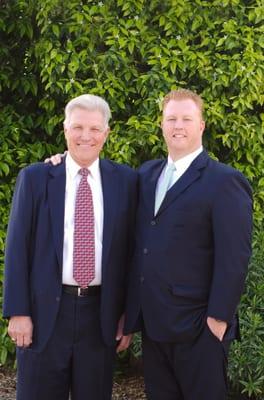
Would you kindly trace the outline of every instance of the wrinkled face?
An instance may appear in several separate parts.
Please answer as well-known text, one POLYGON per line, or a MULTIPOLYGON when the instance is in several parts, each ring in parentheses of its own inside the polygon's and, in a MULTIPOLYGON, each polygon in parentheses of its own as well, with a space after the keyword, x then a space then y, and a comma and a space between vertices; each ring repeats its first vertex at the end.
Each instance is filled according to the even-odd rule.
POLYGON ((163 117, 161 126, 163 131, 163 135, 170 155, 174 161, 183 157, 197 150, 202 145, 202 136, 205 126, 200 110, 193 100, 189 99, 183 99, 181 100, 170 100, 163 111, 163 117))
POLYGON ((109 132, 109 128, 106 126, 104 118, 101 112, 97 110, 93 111, 90 111, 86 109, 78 108, 74 108, 64 124, 64 131, 68 149, 71 156, 80 167, 89 167, 98 157, 109 132))

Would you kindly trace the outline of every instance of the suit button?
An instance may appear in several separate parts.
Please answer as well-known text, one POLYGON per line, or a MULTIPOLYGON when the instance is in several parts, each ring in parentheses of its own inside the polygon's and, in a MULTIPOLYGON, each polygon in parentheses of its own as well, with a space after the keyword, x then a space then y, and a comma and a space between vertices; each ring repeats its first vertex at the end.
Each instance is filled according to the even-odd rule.
POLYGON ((151 223, 152 226, 155 226, 157 224, 155 220, 152 220, 151 223))
POLYGON ((141 285, 144 281, 144 277, 142 276, 141 275, 140 279, 141 285))
POLYGON ((60 301, 60 297, 58 295, 56 298, 57 303, 58 302, 60 301))
POLYGON ((148 249, 146 248, 143 249, 143 254, 148 254, 148 249))

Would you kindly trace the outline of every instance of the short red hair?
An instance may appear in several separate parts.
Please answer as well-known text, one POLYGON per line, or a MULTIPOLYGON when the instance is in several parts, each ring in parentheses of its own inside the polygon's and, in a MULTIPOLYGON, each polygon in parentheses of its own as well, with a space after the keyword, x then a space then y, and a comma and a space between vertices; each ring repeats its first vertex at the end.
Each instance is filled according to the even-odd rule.
POLYGON ((204 104, 202 98, 196 93, 188 89, 180 89, 176 90, 173 90, 168 93, 164 98, 162 102, 162 109, 163 111, 170 100, 174 100, 178 101, 182 100, 191 99, 196 104, 199 109, 201 113, 202 116, 203 114, 204 108, 204 104))

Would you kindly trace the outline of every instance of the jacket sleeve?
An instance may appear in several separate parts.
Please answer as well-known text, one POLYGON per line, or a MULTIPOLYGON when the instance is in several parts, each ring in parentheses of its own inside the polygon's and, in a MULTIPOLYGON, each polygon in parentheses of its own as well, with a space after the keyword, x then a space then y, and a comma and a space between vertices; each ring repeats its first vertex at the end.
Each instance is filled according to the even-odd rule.
POLYGON ((11 210, 7 234, 5 253, 5 266, 4 289, 3 316, 8 317, 15 315, 25 315, 29 316, 31 314, 30 307, 30 286, 29 288, 31 241, 33 218, 33 202, 32 189, 29 174, 27 168, 20 171, 17 180, 11 210))
POLYGON ((252 212, 252 198, 251 189, 247 181, 241 173, 236 170, 231 173, 226 175, 218 187, 212 206, 212 224, 214 247, 214 257, 213 274, 208 305, 207 315, 230 323, 234 317, 244 286, 248 264, 251 252, 252 212))

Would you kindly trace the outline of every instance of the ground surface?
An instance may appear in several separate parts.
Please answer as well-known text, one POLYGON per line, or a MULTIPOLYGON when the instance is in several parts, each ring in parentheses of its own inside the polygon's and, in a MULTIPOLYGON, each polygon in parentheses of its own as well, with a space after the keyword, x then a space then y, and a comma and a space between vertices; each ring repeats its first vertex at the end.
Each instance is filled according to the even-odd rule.
MULTIPOLYGON (((112 400, 141 400, 146 399, 144 393, 144 389, 143 380, 141 376, 132 376, 128 377, 124 377, 116 378, 115 380, 113 393, 112 400)), ((16 387, 15 373, 11 370, 4 370, 0 368, 0 400, 15 400, 15 385, 16 387)))
MULTIPOLYGON (((114 384, 112 400, 146 400, 144 389, 143 379, 141 375, 137 372, 137 376, 129 371, 126 376, 116 377, 114 384)), ((16 383, 15 374, 13 370, 8 370, 0 368, 0 400, 15 400, 15 391, 16 383)), ((248 398, 247 396, 239 395, 230 395, 229 400, 254 400, 254 397, 248 398)))

